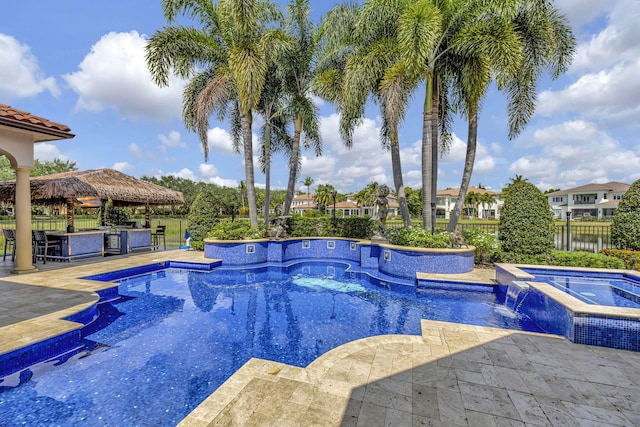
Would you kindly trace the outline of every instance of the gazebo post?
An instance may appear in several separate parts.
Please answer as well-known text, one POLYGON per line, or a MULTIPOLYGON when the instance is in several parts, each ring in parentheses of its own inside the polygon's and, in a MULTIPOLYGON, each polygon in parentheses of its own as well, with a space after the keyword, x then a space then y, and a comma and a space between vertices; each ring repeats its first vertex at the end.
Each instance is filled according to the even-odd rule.
POLYGON ((68 197, 66 201, 67 207, 66 205, 67 213, 67 233, 73 233, 74 231, 74 198, 72 197, 68 197))
POLYGON ((147 203, 145 205, 145 228, 151 228, 150 208, 150 205, 151 204, 147 203))
POLYGON ((105 200, 101 200, 100 219, 100 225, 102 226, 106 226, 106 205, 107 201, 105 200))
POLYGON ((16 226, 16 248, 17 248, 14 268, 11 272, 16 274, 32 272, 36 270, 33 265, 32 254, 32 246, 31 205, 30 175, 31 167, 19 166, 15 168, 16 174, 15 208, 16 226))

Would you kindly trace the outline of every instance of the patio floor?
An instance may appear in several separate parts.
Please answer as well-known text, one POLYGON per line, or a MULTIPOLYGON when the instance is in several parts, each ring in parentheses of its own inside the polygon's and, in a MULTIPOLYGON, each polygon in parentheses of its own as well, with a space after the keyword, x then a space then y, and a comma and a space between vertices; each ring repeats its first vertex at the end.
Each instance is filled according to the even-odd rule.
MULTIPOLYGON (((304 369, 258 359, 251 359, 214 393, 181 422, 181 426, 556 426, 640 426, 640 353, 574 344, 561 337, 434 321, 422 321, 422 336, 393 335, 372 337, 348 343, 324 354, 304 369)), ((12 262, 0 263, 0 353, 41 340, 78 325, 59 319, 96 301, 95 292, 101 285, 77 277, 167 260, 204 261, 203 253, 173 250, 77 261, 38 263, 39 272, 17 276, 10 273, 12 262)), ((490 280, 492 271, 478 270, 472 273, 473 280, 490 280)))

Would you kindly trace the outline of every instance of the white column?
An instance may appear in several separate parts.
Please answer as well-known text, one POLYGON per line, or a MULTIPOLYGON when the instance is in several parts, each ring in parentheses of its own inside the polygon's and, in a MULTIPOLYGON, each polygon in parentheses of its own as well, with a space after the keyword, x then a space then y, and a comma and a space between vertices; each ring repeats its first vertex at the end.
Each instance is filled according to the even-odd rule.
POLYGON ((19 166, 15 168, 16 172, 15 206, 16 228, 16 255, 14 268, 11 272, 16 274, 27 273, 37 271, 32 262, 32 238, 31 215, 31 207, 30 180, 29 175, 32 168, 28 167, 19 166))

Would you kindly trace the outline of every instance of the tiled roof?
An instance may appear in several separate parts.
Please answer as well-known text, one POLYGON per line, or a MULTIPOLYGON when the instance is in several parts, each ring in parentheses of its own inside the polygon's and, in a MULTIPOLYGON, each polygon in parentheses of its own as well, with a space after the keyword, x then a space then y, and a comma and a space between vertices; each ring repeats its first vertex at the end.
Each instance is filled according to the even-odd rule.
MULTIPOLYGON (((498 195, 498 193, 487 189, 479 188, 473 186, 469 186, 467 191, 467 195, 472 192, 478 194, 483 194, 498 195)), ((447 196, 445 195, 454 196, 458 196, 459 192, 459 187, 454 189, 449 189, 436 191, 438 196, 447 196)))
POLYGON ((53 130, 61 132, 70 132, 71 129, 65 125, 57 123, 21 110, 16 109, 4 104, 0 104, 0 118, 33 125, 41 128, 53 130))

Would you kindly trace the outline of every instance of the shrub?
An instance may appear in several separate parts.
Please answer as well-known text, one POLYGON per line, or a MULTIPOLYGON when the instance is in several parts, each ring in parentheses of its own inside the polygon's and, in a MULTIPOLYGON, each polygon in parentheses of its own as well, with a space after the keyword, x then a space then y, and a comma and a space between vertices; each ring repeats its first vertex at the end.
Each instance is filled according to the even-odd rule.
POLYGON ((540 255, 549 254, 554 248, 554 238, 555 232, 554 217, 546 197, 531 183, 524 181, 517 181, 512 184, 504 203, 499 222, 499 243, 503 252, 525 255, 540 255))
POLYGON ((499 252, 498 261, 505 262, 523 264, 549 265, 552 266, 566 266, 592 268, 600 268, 619 269, 624 268, 624 263, 620 259, 602 254, 596 254, 588 252, 571 252, 554 250, 549 253, 532 255, 499 252))
POLYGON ((640 251, 636 251, 623 249, 616 249, 606 248, 601 251, 602 254, 620 259, 623 263, 626 269, 640 270, 640 251))
POLYGON ((478 228, 470 228, 461 232, 467 244, 475 247, 474 260, 476 264, 484 264, 489 263, 494 260, 495 254, 499 247, 497 238, 495 232, 485 230, 478 228))
POLYGON ((216 223, 211 231, 207 236, 213 238, 221 240, 232 240, 255 239, 263 238, 264 234, 259 227, 252 227, 249 222, 242 220, 238 220, 233 222, 220 222, 216 223))
POLYGON ((401 227, 395 229, 389 230, 388 235, 390 243, 395 245, 428 248, 446 248, 450 247, 450 239, 448 233, 431 234, 430 230, 419 227, 401 227))
POLYGON ((612 243, 621 249, 640 250, 640 180, 636 180, 631 186, 621 199, 617 208, 614 213, 611 228, 611 235, 612 243))
POLYGON ((199 250, 204 249, 203 240, 212 230, 217 221, 218 209, 218 201, 217 197, 213 192, 205 190, 197 195, 192 203, 188 217, 189 230, 191 235, 191 244, 194 249, 199 250))
POLYGON ((327 216, 317 217, 293 216, 288 223, 289 227, 287 231, 289 236, 294 237, 338 237, 362 239, 370 238, 372 234, 372 225, 370 220, 366 217, 332 218, 327 216))

